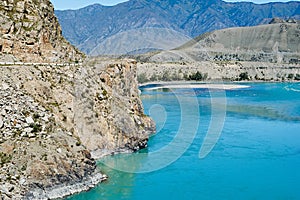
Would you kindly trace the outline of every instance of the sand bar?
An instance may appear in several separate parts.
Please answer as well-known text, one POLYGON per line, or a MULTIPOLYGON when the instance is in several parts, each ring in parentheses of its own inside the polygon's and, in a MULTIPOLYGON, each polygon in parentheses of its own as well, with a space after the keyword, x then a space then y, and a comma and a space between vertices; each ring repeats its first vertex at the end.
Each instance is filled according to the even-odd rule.
POLYGON ((225 90, 242 89, 251 87, 247 85, 235 84, 231 84, 213 83, 170 83, 156 83, 152 82, 154 83, 144 84, 139 86, 142 87, 143 90, 154 90, 167 88, 170 89, 182 89, 189 88, 202 89, 200 88, 207 89, 214 89, 225 90), (153 87, 151 86, 152 84, 153 86, 153 87))

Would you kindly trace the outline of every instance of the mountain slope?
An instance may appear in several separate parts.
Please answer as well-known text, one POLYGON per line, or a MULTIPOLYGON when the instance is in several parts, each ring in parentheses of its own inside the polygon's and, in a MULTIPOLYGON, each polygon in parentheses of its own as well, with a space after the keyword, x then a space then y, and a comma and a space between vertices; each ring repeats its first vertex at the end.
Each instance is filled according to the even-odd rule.
MULTIPOLYGON (((96 4, 77 10, 55 11, 56 14, 62 26, 64 36, 73 44, 86 53, 91 53, 101 43, 105 43, 113 35, 144 28, 157 28, 168 29, 191 37, 195 37, 202 33, 229 27, 251 26, 269 22, 269 19, 276 17, 287 18, 300 18, 300 2, 257 4, 244 2, 236 3, 229 3, 219 0, 166 0, 162 1, 156 0, 132 0, 111 7, 96 4)), ((106 52, 112 52, 115 47, 113 46, 106 46, 106 52)), ((139 38, 135 41, 142 41, 144 38, 139 38)), ((162 41, 161 38, 157 38, 158 42, 162 41)), ((178 46, 182 44, 180 39, 178 46)), ((130 42, 135 46, 136 42, 130 42)), ((169 45, 165 50, 170 49, 169 45)), ((119 40, 115 42, 123 42, 119 40)), ((150 37, 154 38, 155 35, 150 37)))
POLYGON ((182 46, 170 51, 165 51, 152 56, 149 60, 153 61, 165 62, 168 61, 178 61, 182 60, 189 61, 201 61, 205 60, 210 61, 255 61, 281 63, 291 63, 300 60, 300 24, 293 21, 290 23, 287 22, 283 23, 279 23, 249 27, 245 27, 231 28, 215 31, 201 35, 190 41, 182 46))
POLYGON ((94 56, 99 55, 121 55, 140 54, 151 51, 156 50, 163 50, 176 48, 179 45, 183 44, 189 41, 191 38, 178 32, 174 31, 170 29, 160 28, 143 28, 139 29, 131 30, 119 33, 118 33, 106 39, 95 47, 89 54, 94 56))

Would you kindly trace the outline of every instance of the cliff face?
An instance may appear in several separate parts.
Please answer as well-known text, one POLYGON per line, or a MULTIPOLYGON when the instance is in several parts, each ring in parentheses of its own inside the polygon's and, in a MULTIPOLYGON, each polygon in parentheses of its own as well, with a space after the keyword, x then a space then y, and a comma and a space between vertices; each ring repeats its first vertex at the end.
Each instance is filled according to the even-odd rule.
POLYGON ((0 146, 1 153, 0 184, 0 195, 5 199, 13 197, 17 199, 25 196, 29 199, 34 198, 55 198, 71 194, 80 191, 88 189, 106 178, 98 172, 94 158, 98 158, 108 154, 123 152, 132 152, 145 147, 150 133, 154 132, 155 128, 152 120, 143 114, 143 108, 138 93, 136 74, 137 67, 135 61, 118 61, 112 62, 97 60, 91 60, 82 66, 71 67, 37 65, 33 66, 1 66, 0 78, 0 131, 1 135, 0 146))
MULTIPOLYGON (((54 83, 51 90, 49 82, 45 82, 46 86, 38 84, 43 81, 38 67, 25 66, 9 67, 1 66, 0 91, 1 100, 0 107, 1 112, 0 117, 0 133, 1 135, 0 148, 1 161, 0 166, 0 195, 2 199, 20 199, 25 196, 31 199, 50 198, 59 197, 59 193, 53 194, 47 194, 47 191, 51 192, 51 188, 59 185, 62 188, 85 181, 91 181, 91 177, 96 176, 97 178, 93 184, 87 184, 87 189, 105 178, 101 174, 97 172, 95 160, 91 159, 89 151, 81 145, 80 140, 70 133, 60 125, 60 121, 51 108, 51 103, 43 102, 33 96, 28 84, 34 87, 47 89, 47 94, 40 93, 41 96, 50 94, 54 95, 52 92, 56 91, 54 83)), ((43 74, 49 76, 54 73, 51 69, 43 74)), ((64 195, 70 194, 71 190, 67 190, 64 195)))
POLYGON ((137 69, 135 61, 117 61, 112 64, 111 61, 103 61, 95 59, 89 61, 86 68, 82 68, 76 76, 75 89, 75 98, 74 102, 75 110, 74 122, 76 127, 75 131, 78 135, 83 143, 92 153, 92 158, 99 158, 105 155, 115 152, 132 152, 146 147, 149 135, 155 131, 155 127, 153 122, 149 117, 145 116, 139 94, 137 79, 137 69))
POLYGON ((54 9, 49 0, 41 0, 37 1, 33 0, 1 0, 0 5, 0 61, 7 61, 14 62, 12 61, 33 62, 67 62, 81 60, 83 55, 63 38, 60 26, 54 14, 54 9))

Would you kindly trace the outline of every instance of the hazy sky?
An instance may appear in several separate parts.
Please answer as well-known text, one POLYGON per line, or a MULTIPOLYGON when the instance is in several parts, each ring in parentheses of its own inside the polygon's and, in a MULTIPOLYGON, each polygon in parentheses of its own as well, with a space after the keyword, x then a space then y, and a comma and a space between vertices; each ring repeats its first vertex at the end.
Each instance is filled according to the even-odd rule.
MULTIPOLYGON (((99 3, 103 5, 114 5, 123 2, 128 1, 126 0, 50 0, 54 5, 55 9, 61 10, 70 9, 76 9, 84 7, 95 3, 99 3)), ((257 3, 279 2, 288 2, 289 0, 247 0, 226 0, 224 1, 230 2, 245 1, 257 3)), ((296 0, 296 1, 300 1, 300 0, 296 0)))

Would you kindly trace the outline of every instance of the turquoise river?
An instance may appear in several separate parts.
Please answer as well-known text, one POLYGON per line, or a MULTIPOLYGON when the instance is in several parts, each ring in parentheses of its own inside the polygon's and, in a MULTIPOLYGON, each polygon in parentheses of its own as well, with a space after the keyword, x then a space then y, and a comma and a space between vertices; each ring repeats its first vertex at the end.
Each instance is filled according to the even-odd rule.
POLYGON ((216 200, 237 199, 241 200, 268 199, 277 200, 300 199, 300 83, 236 83, 247 87, 227 90, 199 88, 192 84, 191 88, 161 89, 151 90, 155 85, 142 88, 142 99, 146 114, 151 116, 157 122, 157 133, 150 138, 148 149, 131 155, 115 155, 99 161, 99 166, 109 179, 94 189, 66 198, 70 200, 113 200, 124 199, 133 200, 176 199, 216 200))

